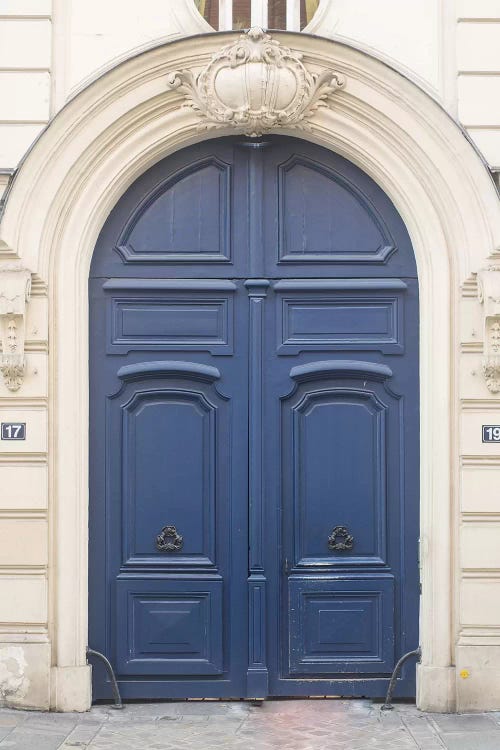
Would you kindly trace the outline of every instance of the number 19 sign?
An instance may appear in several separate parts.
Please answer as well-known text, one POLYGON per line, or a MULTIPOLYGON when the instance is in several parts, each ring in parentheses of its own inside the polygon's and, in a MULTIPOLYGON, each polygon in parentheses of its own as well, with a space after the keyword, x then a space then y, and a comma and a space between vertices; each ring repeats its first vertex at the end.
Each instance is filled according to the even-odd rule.
POLYGON ((9 422, 3 423, 2 421, 1 426, 1 440, 26 440, 26 423, 15 423, 9 422))
POLYGON ((482 425, 482 443, 500 443, 500 425, 482 425))

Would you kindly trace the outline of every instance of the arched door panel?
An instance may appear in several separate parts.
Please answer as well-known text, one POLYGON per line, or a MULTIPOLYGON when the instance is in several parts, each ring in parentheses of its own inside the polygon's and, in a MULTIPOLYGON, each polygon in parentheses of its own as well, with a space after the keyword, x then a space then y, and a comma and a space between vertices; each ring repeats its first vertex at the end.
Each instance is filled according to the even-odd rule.
MULTIPOLYGON (((223 698, 307 695, 383 695, 397 658, 418 644, 418 285, 411 243, 402 221, 388 199, 367 175, 335 154, 296 139, 272 137, 256 140, 231 138, 207 141, 161 161, 128 189, 102 229, 93 260, 90 283, 91 377, 90 410, 90 645, 111 657, 125 698, 215 697, 223 698)), ((397 685, 399 696, 414 695, 415 669, 407 664, 397 685)), ((104 673, 94 670, 94 698, 105 697, 109 691, 104 673)))
POLYGON ((415 262, 406 231, 388 198, 369 177, 354 165, 338 155, 316 147, 303 148, 299 140, 284 139, 272 141, 265 160, 263 182, 263 206, 265 233, 265 276, 277 278, 294 277, 398 277, 415 276, 415 262))

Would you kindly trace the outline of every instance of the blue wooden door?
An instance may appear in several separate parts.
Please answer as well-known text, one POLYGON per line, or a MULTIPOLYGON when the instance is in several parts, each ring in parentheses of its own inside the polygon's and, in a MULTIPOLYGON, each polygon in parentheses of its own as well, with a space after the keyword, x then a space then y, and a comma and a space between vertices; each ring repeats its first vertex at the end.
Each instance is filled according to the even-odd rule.
MULTIPOLYGON (((90 645, 110 656, 125 698, 212 697, 264 697, 272 695, 382 695, 397 657, 418 644, 418 287, 412 247, 403 223, 385 194, 359 169, 338 156, 300 140, 273 136, 264 140, 218 139, 181 151, 156 165, 129 188, 103 227, 93 259, 90 284, 90 645)), ((398 685, 399 695, 414 695, 414 671, 408 667, 398 685)), ((94 672, 94 698, 109 695, 104 673, 94 672)))

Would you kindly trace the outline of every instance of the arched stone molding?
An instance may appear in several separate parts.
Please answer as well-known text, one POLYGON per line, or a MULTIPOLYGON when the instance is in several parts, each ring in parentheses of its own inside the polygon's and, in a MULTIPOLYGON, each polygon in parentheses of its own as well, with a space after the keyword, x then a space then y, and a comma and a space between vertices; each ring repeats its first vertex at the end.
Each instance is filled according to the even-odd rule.
MULTIPOLYGON (((0 228, 0 263, 17 259, 48 286, 50 317, 50 346, 49 441, 52 566, 50 589, 53 706, 60 709, 85 709, 89 700, 89 677, 85 654, 87 639, 88 375, 88 319, 87 278, 94 245, 106 217, 126 188, 145 170, 167 154, 207 136, 198 130, 199 120, 178 91, 167 91, 167 75, 175 70, 200 69, 218 49, 235 38, 232 33, 190 38, 154 48, 118 65, 90 85, 62 109, 26 156, 10 189, 0 228)), ((419 706, 435 710, 452 710, 455 704, 454 646, 456 631, 453 554, 458 453, 457 434, 458 413, 456 380, 457 314, 460 284, 482 267, 500 244, 500 208, 496 191, 484 164, 463 133, 439 105, 414 84, 379 61, 351 47, 320 38, 282 32, 273 36, 301 55, 311 73, 329 69, 342 73, 348 83, 333 105, 314 112, 307 131, 275 131, 300 136, 337 151, 369 173, 393 200, 409 230, 417 258, 421 299, 421 551, 422 582, 421 635, 423 658, 419 673, 419 706)), ((218 136, 235 132, 228 128, 213 133, 218 136)))

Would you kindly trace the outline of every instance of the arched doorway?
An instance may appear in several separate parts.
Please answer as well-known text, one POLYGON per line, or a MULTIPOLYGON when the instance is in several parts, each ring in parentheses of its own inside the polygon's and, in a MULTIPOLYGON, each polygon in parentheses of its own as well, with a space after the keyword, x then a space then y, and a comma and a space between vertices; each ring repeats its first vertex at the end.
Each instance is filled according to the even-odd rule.
MULTIPOLYGON (((123 695, 132 698, 203 697, 264 697, 268 695, 382 695, 397 657, 418 644, 418 577, 417 554, 419 491, 418 283, 412 247, 403 222, 384 192, 360 169, 324 148, 293 138, 274 136, 260 140, 224 138, 185 148, 154 166, 132 185, 115 207, 100 234, 90 272, 90 645, 108 654, 117 670, 123 695)), ((410 666, 399 683, 399 695, 415 695, 415 673, 410 666)), ((94 699, 109 694, 102 674, 95 670, 94 699)))

